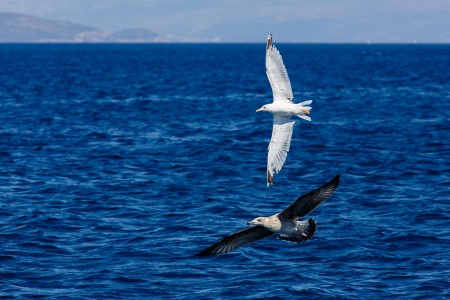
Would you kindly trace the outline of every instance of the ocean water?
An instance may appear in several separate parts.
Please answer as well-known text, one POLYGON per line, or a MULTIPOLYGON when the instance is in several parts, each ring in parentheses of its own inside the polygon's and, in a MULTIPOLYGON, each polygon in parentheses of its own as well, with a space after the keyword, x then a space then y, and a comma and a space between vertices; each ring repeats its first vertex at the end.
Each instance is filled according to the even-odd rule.
POLYGON ((169 45, 8 45, 0 46, 0 299, 287 299, 351 299, 392 297, 398 299, 442 299, 450 297, 450 45, 312 45, 278 44, 291 80, 296 102, 313 98, 312 123, 297 120, 288 158, 273 187, 267 188, 265 182, 267 148, 271 133, 272 115, 254 111, 272 98, 264 67, 265 44, 169 45), (254 217, 271 215, 289 205, 297 197, 325 183, 339 172, 342 181, 334 195, 310 215, 319 223, 315 237, 306 243, 294 244, 270 238, 223 255, 201 258, 193 255, 242 227, 254 217))

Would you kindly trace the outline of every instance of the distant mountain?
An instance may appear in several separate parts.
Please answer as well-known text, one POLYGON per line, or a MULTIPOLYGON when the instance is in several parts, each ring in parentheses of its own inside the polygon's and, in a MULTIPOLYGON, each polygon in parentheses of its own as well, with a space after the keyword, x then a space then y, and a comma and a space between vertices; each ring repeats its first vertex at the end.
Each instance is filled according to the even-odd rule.
POLYGON ((93 27, 77 24, 65 21, 53 21, 22 14, 0 12, 0 43, 29 42, 37 43, 42 42, 69 42, 81 43, 85 42, 94 43, 111 42, 109 43, 122 42, 132 43, 153 42, 165 42, 170 40, 166 37, 162 36, 150 30, 144 29, 127 29, 115 32, 103 31, 93 27))

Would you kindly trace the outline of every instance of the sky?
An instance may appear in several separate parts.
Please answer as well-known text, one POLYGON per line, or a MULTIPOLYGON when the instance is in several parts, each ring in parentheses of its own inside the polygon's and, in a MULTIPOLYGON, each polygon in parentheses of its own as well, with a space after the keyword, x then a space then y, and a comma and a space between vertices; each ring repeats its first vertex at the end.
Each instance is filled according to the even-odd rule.
POLYGON ((256 42, 264 42, 268 34, 272 33, 278 42, 296 42, 315 43, 319 42, 368 43, 450 43, 450 0, 282 0, 0 0, 0 11, 21 13, 53 20, 63 20, 95 27, 103 30, 112 31, 130 28, 143 28, 152 30, 160 34, 189 41, 256 42))

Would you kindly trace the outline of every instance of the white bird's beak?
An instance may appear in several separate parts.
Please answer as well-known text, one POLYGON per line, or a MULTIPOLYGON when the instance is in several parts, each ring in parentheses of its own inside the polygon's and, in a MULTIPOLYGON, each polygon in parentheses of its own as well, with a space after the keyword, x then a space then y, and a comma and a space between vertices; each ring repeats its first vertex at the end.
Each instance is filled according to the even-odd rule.
POLYGON ((264 110, 260 109, 262 108, 258 109, 257 108, 256 112, 260 112, 264 110))
POLYGON ((250 221, 246 224, 250 225, 254 225, 257 224, 253 221, 250 221))

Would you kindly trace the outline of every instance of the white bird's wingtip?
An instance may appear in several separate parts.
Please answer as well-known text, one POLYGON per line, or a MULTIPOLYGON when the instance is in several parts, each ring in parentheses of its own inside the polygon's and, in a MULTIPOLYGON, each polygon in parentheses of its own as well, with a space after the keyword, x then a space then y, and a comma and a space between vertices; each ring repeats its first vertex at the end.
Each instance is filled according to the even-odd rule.
POLYGON ((272 44, 272 34, 269 34, 268 39, 267 37, 266 51, 269 49, 272 44))
POLYGON ((268 168, 267 173, 267 179, 266 184, 267 182, 267 187, 269 187, 274 184, 273 175, 269 170, 268 168))

